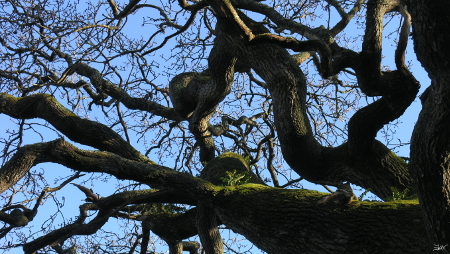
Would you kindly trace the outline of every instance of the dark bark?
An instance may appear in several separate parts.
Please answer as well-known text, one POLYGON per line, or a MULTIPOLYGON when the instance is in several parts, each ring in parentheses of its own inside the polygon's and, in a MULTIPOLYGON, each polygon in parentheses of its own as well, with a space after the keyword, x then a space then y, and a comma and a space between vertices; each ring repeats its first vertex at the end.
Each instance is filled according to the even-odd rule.
POLYGON ((445 251, 450 252, 450 166, 449 162, 450 156, 450 112, 450 59, 450 53, 448 31, 450 2, 443 0, 436 1, 410 0, 408 6, 412 16, 414 47, 418 58, 428 73, 431 80, 431 84, 426 97, 422 98, 423 107, 413 133, 411 144, 411 155, 410 170, 416 182, 420 201, 425 217, 426 227, 433 244, 445 247, 445 251))
MULTIPOLYGON (((236 50, 236 54, 243 52, 247 53, 241 57, 247 59, 250 65, 266 82, 273 98, 275 122, 283 153, 284 158, 293 169, 307 180, 318 183, 338 184, 340 182, 348 181, 372 190, 381 197, 386 197, 390 195, 391 191, 390 187, 395 187, 402 190, 406 188, 412 189, 412 182, 407 170, 407 164, 379 142, 375 140, 376 133, 385 124, 399 117, 414 99, 418 89, 418 84, 411 76, 404 77, 398 72, 390 74, 391 78, 382 82, 389 81, 390 90, 383 91, 387 95, 376 102, 358 111, 351 120, 349 128, 349 142, 335 148, 323 147, 314 139, 306 111, 306 80, 298 66, 290 57, 286 50, 276 45, 267 44, 250 46, 244 46, 239 38, 234 37, 234 49, 240 44, 245 50, 236 50)), ((264 28, 242 15, 242 19, 246 21, 256 34, 268 32, 264 28)))
MULTIPOLYGON (((321 205, 317 203, 324 197, 323 193, 304 190, 287 190, 256 184, 248 184, 239 186, 221 187, 183 173, 176 172, 161 166, 128 160, 107 152, 92 152, 78 149, 62 140, 50 144, 43 158, 35 158, 39 162, 50 161, 59 163, 73 169, 88 172, 104 172, 122 179, 139 180, 152 186, 161 185, 170 186, 178 195, 200 200, 214 208, 222 223, 233 230, 242 234, 260 248, 272 254, 283 253, 356 253, 360 251, 383 252, 387 250, 405 249, 414 253, 423 253, 429 251, 431 247, 426 237, 419 206, 416 201, 403 201, 388 203, 355 202, 339 207, 321 205)), ((24 246, 26 254, 50 244, 60 242, 75 234, 91 234, 97 230, 112 216, 116 214, 114 207, 133 192, 127 192, 102 204, 102 198, 96 206, 103 208, 95 219, 86 224, 75 223, 66 226, 34 241, 24 246)), ((147 202, 151 202, 151 193, 142 192, 147 202)), ((235 169, 234 163, 224 163, 224 167, 231 166, 230 170, 235 169)), ((193 232, 178 236, 182 239, 193 232)), ((237 158, 236 162, 245 160, 237 158)))
MULTIPOLYGON (((408 201, 388 203, 355 202, 339 207, 330 207, 317 204, 324 195, 318 192, 303 190, 287 190, 256 184, 226 187, 219 187, 200 179, 159 166, 124 159, 111 153, 80 150, 62 141, 56 141, 49 147, 47 152, 53 155, 35 160, 61 163, 70 168, 86 172, 104 172, 122 179, 138 180, 153 186, 160 185, 170 186, 178 195, 200 200, 214 208, 222 223, 233 230, 242 234, 260 248, 272 254, 305 252, 334 253, 352 253, 364 250, 383 252, 387 250, 404 250, 414 253, 424 253, 432 248, 426 238, 419 206, 416 201, 408 201)), ((24 250, 28 253, 54 242, 58 243, 75 234, 92 234, 107 221, 109 217, 116 215, 115 206, 130 193, 121 194, 119 199, 114 198, 102 205, 102 198, 97 205, 103 209, 89 224, 80 224, 82 221, 61 228, 24 246, 24 250)), ((190 232, 176 237, 182 239, 195 231, 190 232)), ((188 222, 187 218, 181 220, 188 222)), ((233 170, 235 166, 228 169, 233 170)), ((225 163, 225 167, 230 163, 225 163)))
POLYGON ((4 93, 0 93, 0 112, 17 119, 25 119, 40 118, 48 122, 59 131, 72 140, 98 149, 102 151, 107 151, 115 153, 128 159, 150 163, 154 163, 141 154, 118 134, 108 127, 100 123, 93 121, 81 118, 63 106, 52 96, 48 94, 36 94, 21 98, 17 98, 4 93))
MULTIPOLYGON (((316 183, 338 185, 347 181, 371 190, 381 198, 391 196, 391 186, 400 190, 413 189, 411 178, 407 170, 407 164, 379 142, 375 140, 376 133, 386 124, 400 116, 413 101, 418 90, 418 82, 409 74, 398 71, 381 73, 379 69, 361 68, 363 62, 377 55, 381 56, 381 49, 378 44, 381 39, 381 32, 365 39, 365 48, 360 57, 356 54, 347 54, 354 59, 350 61, 356 70, 362 87, 376 87, 377 91, 385 96, 357 112, 349 124, 349 142, 335 148, 323 147, 314 138, 306 111, 306 79, 296 63, 284 48, 270 43, 257 42, 249 44, 242 29, 242 23, 256 35, 269 33, 266 28, 239 12, 239 22, 235 24, 226 17, 226 13, 220 14, 222 10, 216 10, 218 18, 217 29, 217 37, 209 59, 211 79, 207 85, 197 92, 198 102, 190 120, 190 128, 201 148, 201 161, 209 161, 214 155, 214 142, 206 126, 212 111, 228 92, 235 62, 244 62, 244 66, 250 66, 267 84, 273 100, 275 123, 284 158, 291 167, 305 179, 316 183), (215 93, 209 92, 210 88, 214 88, 215 93)), ((373 20, 372 29, 382 30, 382 17, 385 12, 395 7, 396 1, 387 7, 382 8, 372 2, 371 8, 375 8, 368 21, 373 20)), ((376 57, 370 63, 380 64, 376 57)))
POLYGON ((211 206, 201 201, 200 200, 197 206, 197 210, 196 223, 199 236, 204 250, 206 254, 220 254, 224 253, 224 248, 221 235, 218 229, 218 219, 214 210, 211 206))
POLYGON ((422 217, 417 203, 414 205, 402 202, 390 204, 386 203, 354 202, 349 205, 338 208, 317 205, 319 197, 323 197, 320 193, 310 192, 306 193, 299 190, 286 190, 261 187, 247 190, 243 188, 238 196, 225 197, 221 201, 224 205, 216 209, 224 224, 243 235, 262 250, 272 254, 285 253, 426 253, 431 252, 432 248, 425 236, 422 217))

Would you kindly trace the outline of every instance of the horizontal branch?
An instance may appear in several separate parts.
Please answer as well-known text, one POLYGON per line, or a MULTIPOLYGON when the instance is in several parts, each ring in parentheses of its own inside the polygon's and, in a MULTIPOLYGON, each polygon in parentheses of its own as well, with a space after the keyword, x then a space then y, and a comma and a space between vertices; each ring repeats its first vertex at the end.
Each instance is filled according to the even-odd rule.
POLYGON ((54 145, 55 140, 51 142, 43 143, 39 143, 31 145, 27 145, 19 148, 12 158, 0 169, 0 193, 2 193, 8 189, 20 180, 31 168, 37 164, 45 161, 45 158, 50 157, 49 151, 54 145))
MULTIPOLYGON (((108 152, 82 150, 63 140, 59 139, 51 142, 30 145, 22 147, 1 170, 13 170, 4 167, 8 165, 20 166, 17 162, 25 150, 29 152, 34 151, 31 161, 28 165, 34 165, 38 162, 51 162, 58 163, 73 169, 86 172, 103 172, 124 179, 133 180, 156 187, 165 187, 175 191, 181 198, 186 197, 206 202, 214 208, 222 222, 234 231, 240 233, 259 247, 269 253, 286 253, 295 248, 304 251, 320 248, 324 245, 335 246, 335 253, 353 253, 368 248, 381 251, 380 246, 388 242, 391 250, 407 248, 417 253, 423 253, 429 246, 425 233, 421 212, 417 201, 404 201, 388 203, 356 202, 338 207, 330 207, 318 204, 325 194, 316 191, 283 189, 270 187, 258 184, 250 184, 226 187, 219 187, 185 173, 181 173, 163 166, 133 161, 108 152), (390 240, 402 237, 402 240, 393 242, 390 240), (267 244, 277 238, 277 244, 267 244), (314 236, 312 237, 291 237, 300 235, 314 236), (406 241, 409 246, 402 246, 406 241)), ((70 225, 46 236, 53 241, 59 241, 57 237, 71 235, 92 234, 104 224, 109 218, 124 206, 119 203, 134 193, 122 193, 102 205, 102 198, 96 205, 102 212, 88 224, 70 225)), ((34 241, 25 246, 25 254, 42 247, 43 242, 33 246, 34 241)), ((22 166, 18 171, 25 172, 30 169, 22 166)), ((223 163, 224 169, 233 163, 223 163)), ((145 196, 154 194, 148 193, 141 193, 145 196)))
POLYGON ((214 185, 185 173, 178 172, 170 168, 154 164, 129 160, 113 153, 107 152, 82 150, 67 142, 62 139, 58 139, 50 142, 41 143, 24 146, 18 149, 17 153, 0 169, 0 186, 3 191, 10 187, 22 177, 33 166, 39 163, 46 162, 58 163, 74 170, 85 172, 100 172, 109 174, 121 179, 132 180, 152 186, 157 188, 163 186, 170 187, 183 193, 185 197, 189 197, 197 199, 204 198, 209 199, 216 190, 214 185))

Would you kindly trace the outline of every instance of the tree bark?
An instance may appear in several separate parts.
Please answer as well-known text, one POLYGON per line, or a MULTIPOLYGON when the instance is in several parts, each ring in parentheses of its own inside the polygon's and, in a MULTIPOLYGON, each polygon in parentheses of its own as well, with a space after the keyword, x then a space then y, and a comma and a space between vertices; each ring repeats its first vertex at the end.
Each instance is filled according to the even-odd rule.
POLYGON ((242 192, 238 195, 225 196, 221 198, 221 206, 216 209, 220 218, 225 224, 236 232, 242 234, 259 248, 271 254, 304 253, 424 253, 431 252, 432 247, 426 238, 420 209, 415 201, 403 201, 388 203, 354 202, 339 208, 317 205, 317 201, 324 195, 318 192, 302 190, 287 190, 256 186, 248 189, 244 186, 234 191, 242 192))
POLYGON ((425 217, 426 227, 432 243, 450 253, 450 127, 450 49, 448 45, 449 40, 448 31, 450 2, 445 0, 430 1, 422 0, 411 0, 408 6, 412 16, 414 48, 418 58, 428 73, 432 83, 422 98, 423 107, 413 133, 411 141, 411 155, 410 170, 416 182, 420 201, 425 217))
MULTIPOLYGON (((407 164, 382 144, 375 140, 376 133, 387 123, 399 117, 414 99, 418 91, 418 83, 413 79, 403 77, 399 72, 391 73, 376 73, 381 76, 390 76, 381 82, 386 86, 385 96, 355 113, 349 124, 349 141, 335 148, 325 147, 318 143, 312 132, 306 106, 306 80, 303 73, 284 48, 271 44, 245 45, 236 32, 228 35, 233 44, 235 54, 246 60, 259 76, 265 80, 273 100, 275 123, 284 158, 291 168, 307 180, 316 183, 338 184, 347 181, 371 190, 381 198, 391 196, 391 186, 401 190, 413 188, 412 181, 407 169, 407 164)), ((241 18, 252 28, 255 34, 268 33, 264 27, 242 14, 241 18)), ((360 64, 360 60, 355 55, 355 61, 360 64)))
MULTIPOLYGON (((33 160, 41 162, 56 162, 73 169, 85 172, 104 172, 122 179, 136 180, 154 186, 169 185, 173 191, 186 198, 200 200, 213 207, 221 222, 234 231, 243 235, 261 249, 271 254, 292 253, 335 253, 394 252, 400 250, 413 253, 425 253, 431 251, 432 247, 427 239, 421 212, 417 201, 401 201, 385 203, 371 202, 355 202, 338 207, 318 204, 325 194, 316 191, 300 190, 290 190, 270 187, 259 184, 251 184, 223 187, 217 186, 198 178, 157 165, 127 160, 112 153, 81 150, 61 140, 48 143, 47 149, 33 160)), ((117 214, 108 208, 87 224, 70 224, 24 246, 28 254, 38 249, 76 234, 92 234, 107 221, 109 217, 117 214)), ((244 159, 235 158, 236 163, 223 163, 224 167, 230 166, 229 170, 235 169, 244 159)), ((146 201, 151 203, 150 196, 145 195, 146 201)), ((186 237, 188 233, 181 237, 175 239, 186 237)), ((36 146, 42 150, 41 145, 36 146)))

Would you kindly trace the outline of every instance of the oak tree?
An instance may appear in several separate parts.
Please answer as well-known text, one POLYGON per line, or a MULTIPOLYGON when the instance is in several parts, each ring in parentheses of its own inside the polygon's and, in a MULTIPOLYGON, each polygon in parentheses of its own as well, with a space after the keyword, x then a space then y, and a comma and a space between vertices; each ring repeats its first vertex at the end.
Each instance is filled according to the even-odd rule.
POLYGON ((175 254, 183 251, 211 253, 238 252, 222 232, 229 230, 241 235, 261 250, 270 253, 419 253, 450 251, 450 135, 449 131, 450 111, 450 50, 446 45, 450 3, 446 0, 265 0, 187 0, 153 2, 104 0, 96 2, 1 0, 0 39, 0 120, 6 131, 2 135, 0 186, 3 200, 0 218, 4 225, 0 232, 3 251, 19 247, 26 253, 150 253, 156 235, 167 244, 169 252, 175 254), (397 120, 418 96, 420 85, 427 88, 420 98, 422 108, 412 134, 409 159, 399 157, 388 144, 376 136, 397 120), (418 58, 431 79, 431 85, 420 83, 404 58, 408 41, 414 42, 414 51, 407 54, 418 58), (356 186, 369 190, 381 200, 375 202, 356 200, 352 190, 356 186), (76 193, 84 196, 76 215, 70 217, 62 211, 63 202, 77 203, 76 193), (303 181, 338 188, 332 195, 302 188, 303 181), (108 221, 116 221, 121 225, 107 230, 108 221), (386 50, 393 52, 388 64, 384 59, 386 50), (57 204, 53 211, 45 208, 52 200, 57 204), (64 191, 74 193, 57 196, 64 191))

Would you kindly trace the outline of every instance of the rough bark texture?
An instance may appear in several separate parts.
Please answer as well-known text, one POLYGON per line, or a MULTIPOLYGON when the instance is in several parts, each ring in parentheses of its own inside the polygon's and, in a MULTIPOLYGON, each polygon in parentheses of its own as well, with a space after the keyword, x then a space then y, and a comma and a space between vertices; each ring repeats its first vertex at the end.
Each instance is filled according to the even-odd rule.
POLYGON ((445 0, 434 1, 410 0, 409 7, 412 16, 414 45, 418 58, 428 73, 431 80, 431 84, 426 94, 422 99, 423 107, 413 133, 411 144, 411 159, 410 168, 416 182, 423 211, 425 215, 426 227, 433 244, 446 247, 446 251, 450 252, 450 138, 450 49, 448 45, 449 40, 448 31, 450 2, 445 0))
POLYGON ((433 249, 427 240, 419 208, 416 202, 407 201, 388 203, 377 203, 355 202, 339 208, 321 207, 317 203, 323 195, 318 192, 295 190, 287 190, 256 186, 249 189, 243 188, 234 190, 241 193, 237 196, 224 196, 217 211, 224 224, 243 235, 261 249, 272 254, 306 253, 426 253, 433 249))
MULTIPOLYGON (((323 205, 317 203, 324 197, 323 193, 305 190, 289 190, 270 187, 258 184, 249 184, 226 187, 220 187, 186 174, 177 172, 161 166, 127 160, 109 152, 96 152, 81 150, 61 140, 49 143, 48 148, 36 161, 56 162, 77 170, 88 172, 104 172, 122 179, 138 180, 151 186, 170 185, 179 197, 185 197, 187 201, 194 199, 200 200, 214 208, 222 223, 234 231, 242 234, 260 248, 272 254, 286 253, 355 253, 367 251, 373 253, 405 249, 414 253, 425 253, 431 249, 423 227, 422 215, 417 201, 402 201, 386 203, 356 202, 339 207, 323 205)), ((115 206, 125 199, 134 202, 139 200, 139 196, 129 198, 121 194, 118 199, 105 200, 101 199, 97 205, 100 209, 98 215, 86 225, 79 221, 61 228, 24 246, 25 253, 31 253, 47 245, 57 244, 76 234, 91 234, 105 224, 109 217, 116 215, 115 206)), ((190 227, 181 227, 182 230, 189 229, 176 237, 172 234, 164 235, 164 225, 175 225, 171 222, 148 226, 156 232, 173 240, 178 240, 196 232, 190 227)), ((144 197, 143 202, 152 203, 151 199, 154 194, 143 192, 144 197)), ((237 158, 236 165, 244 160, 237 158)), ((155 202, 161 202, 156 194, 155 202)), ((25 165, 19 170, 28 170, 25 165)), ((247 168, 245 164, 238 168, 247 168)), ((233 166, 228 170, 233 170, 237 167, 233 166)), ((181 218, 175 216, 176 221, 181 218)), ((190 211, 192 215, 196 211, 190 211)))
MULTIPOLYGON (((391 77, 382 80, 381 84, 388 82, 386 86, 390 90, 383 91, 386 95, 376 102, 358 111, 352 119, 349 125, 349 142, 335 148, 322 147, 314 138, 306 111, 306 81, 302 72, 285 49, 273 44, 246 45, 235 26, 225 23, 219 19, 218 23, 224 33, 221 37, 223 50, 229 51, 253 68, 258 75, 266 82, 271 93, 274 106, 275 123, 284 158, 291 167, 304 178, 315 183, 322 183, 337 184, 347 181, 370 189, 380 197, 388 197, 391 193, 390 187, 395 187, 402 190, 406 188, 412 189, 412 182, 407 170, 407 164, 375 139, 376 132, 385 124, 399 117, 414 99, 418 89, 418 83, 412 78, 408 77, 404 79, 399 72, 380 74, 376 75, 391 77)), ((254 34, 267 33, 266 29, 241 13, 240 18, 252 29, 254 34)), ((229 75, 226 71, 221 75, 229 75)))

